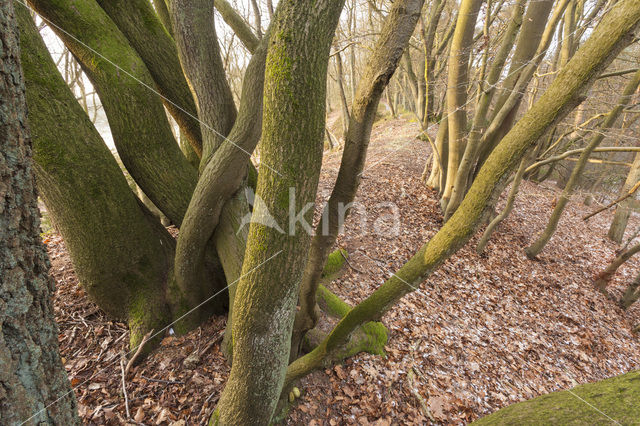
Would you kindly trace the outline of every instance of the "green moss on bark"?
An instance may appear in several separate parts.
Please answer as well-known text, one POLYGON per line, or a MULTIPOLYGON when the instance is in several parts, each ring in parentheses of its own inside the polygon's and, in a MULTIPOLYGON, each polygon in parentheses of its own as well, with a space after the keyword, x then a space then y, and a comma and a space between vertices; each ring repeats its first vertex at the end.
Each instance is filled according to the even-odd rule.
POLYGON ((626 425, 637 424, 640 417, 640 370, 598 382, 579 386, 567 391, 556 392, 527 401, 512 405, 498 411, 473 423, 473 425, 519 425, 517 426, 550 424, 563 425, 609 425, 613 423, 626 425))

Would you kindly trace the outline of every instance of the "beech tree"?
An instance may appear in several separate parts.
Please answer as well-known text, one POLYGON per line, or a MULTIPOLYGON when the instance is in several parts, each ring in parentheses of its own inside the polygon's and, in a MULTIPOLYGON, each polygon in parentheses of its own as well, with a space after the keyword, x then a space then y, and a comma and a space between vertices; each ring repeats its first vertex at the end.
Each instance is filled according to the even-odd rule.
MULTIPOLYGON (((355 198, 379 101, 406 50, 423 8, 423 0, 396 0, 385 14, 379 36, 356 85, 355 58, 349 58, 351 103, 340 171, 322 218, 313 236, 304 222, 311 223, 323 151, 327 70, 332 42, 344 4, 343 0, 300 1, 280 0, 266 29, 254 32, 225 1, 215 0, 214 5, 251 54, 237 105, 224 70, 211 2, 203 0, 173 0, 151 4, 146 0, 28 0, 30 4, 78 59, 102 101, 119 155, 127 171, 152 202, 180 231, 176 241, 131 191, 117 163, 58 72, 26 8, 18 11, 31 124, 34 130, 37 179, 45 201, 68 246, 78 277, 91 298, 109 315, 128 321, 133 349, 150 330, 157 330, 149 350, 170 324, 178 334, 193 329, 213 313, 229 313, 224 345, 233 369, 211 421, 223 424, 267 424, 273 417, 279 401, 303 375, 362 350, 380 353, 388 335, 379 320, 399 299, 412 290, 467 241, 491 211, 507 180, 526 152, 581 101, 585 91, 631 39, 640 22, 640 1, 621 0, 606 13, 591 35, 560 70, 550 87, 517 123, 514 117, 524 91, 543 57, 568 1, 532 1, 520 36, 514 55, 523 59, 508 70, 512 80, 479 143, 460 148, 464 190, 447 203, 451 218, 408 262, 364 301, 351 308, 321 284, 342 260, 343 252, 331 252, 340 231, 339 211, 355 198), (173 136, 164 108, 172 115, 199 161, 196 168, 188 160, 173 136), (328 334, 318 331, 319 306, 341 320, 328 334), (261 163, 256 171, 249 157, 259 147, 261 163), (248 187, 256 187, 253 207, 246 196, 248 187), (469 147, 473 161, 464 162, 469 147)), ((465 80, 469 44, 481 1, 466 2, 470 15, 460 14, 447 40, 460 52, 449 74, 448 112, 464 106, 457 84, 465 80)), ((442 123, 450 140, 458 141, 465 129, 463 116, 442 123)), ((512 46, 508 46, 503 61, 489 75, 501 75, 512 46)), ((451 183, 443 167, 440 174, 451 183)))

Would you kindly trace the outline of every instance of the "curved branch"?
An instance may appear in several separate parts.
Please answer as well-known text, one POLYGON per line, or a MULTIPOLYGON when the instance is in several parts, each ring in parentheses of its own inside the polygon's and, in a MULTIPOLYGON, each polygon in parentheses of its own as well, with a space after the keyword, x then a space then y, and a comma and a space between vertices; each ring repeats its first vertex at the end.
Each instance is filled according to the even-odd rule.
POLYGON ((248 24, 235 10, 226 0, 214 0, 214 5, 216 9, 221 15, 223 19, 232 29, 249 52, 254 54, 260 43, 260 40, 253 32, 248 24))
POLYGON ((366 299, 350 311, 337 325, 326 339, 313 351, 290 364, 286 375, 285 386, 290 386, 293 381, 324 365, 325 361, 348 340, 350 334, 362 324, 380 318, 402 297, 412 291, 450 256, 469 241, 477 227, 486 216, 502 190, 509 175, 523 156, 548 129, 567 115, 580 101, 582 92, 589 87, 602 71, 632 39, 633 33, 640 25, 640 2, 636 0, 622 0, 612 8, 582 47, 560 73, 545 93, 502 140, 482 168, 461 205, 435 236, 430 240, 395 274, 366 299))

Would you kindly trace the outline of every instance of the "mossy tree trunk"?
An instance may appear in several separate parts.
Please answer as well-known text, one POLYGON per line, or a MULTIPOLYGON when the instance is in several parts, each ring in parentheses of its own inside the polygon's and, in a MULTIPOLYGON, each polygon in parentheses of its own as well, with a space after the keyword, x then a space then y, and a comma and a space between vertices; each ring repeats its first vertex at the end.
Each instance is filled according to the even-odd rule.
POLYGON ((44 44, 27 10, 20 5, 17 11, 19 19, 21 41, 23 48, 22 58, 27 84, 27 102, 30 112, 29 119, 34 137, 35 170, 42 198, 64 238, 80 281, 90 297, 110 316, 128 321, 131 331, 131 341, 134 346, 149 329, 159 329, 169 321, 170 313, 164 296, 171 274, 175 241, 134 195, 114 158, 59 73, 44 44))
POLYGON ((79 0, 72 3, 64 0, 45 1, 33 0, 28 3, 43 17, 52 24, 52 28, 82 65, 83 69, 94 85, 104 108, 118 153, 128 171, 152 202, 178 227, 181 223, 197 180, 197 173, 185 158, 173 136, 160 98, 147 87, 154 87, 154 82, 146 66, 125 36, 95 0, 79 0), (112 64, 118 64, 119 69, 112 64))
POLYGON ((54 317, 52 296, 55 286, 49 274, 49 260, 40 236, 40 214, 38 208, 36 185, 32 167, 32 143, 27 121, 27 107, 25 99, 25 85, 21 67, 19 38, 13 1, 5 1, 0 4, 0 144, 0 418, 4 425, 37 424, 54 424, 79 425, 75 398, 59 353, 58 330, 54 317))
POLYGON ((250 226, 241 278, 237 285, 232 316, 233 360, 231 372, 212 421, 222 424, 267 424, 273 415, 282 387, 289 358, 292 326, 298 298, 299 284, 308 254, 310 239, 309 231, 297 219, 310 221, 318 182, 324 141, 326 76, 330 46, 344 0, 317 1, 280 1, 272 24, 265 70, 263 123, 261 153, 264 164, 272 166, 260 168, 256 195, 262 200, 254 206, 254 220, 250 226), (262 219, 268 214, 279 220, 280 228, 267 226, 262 219))

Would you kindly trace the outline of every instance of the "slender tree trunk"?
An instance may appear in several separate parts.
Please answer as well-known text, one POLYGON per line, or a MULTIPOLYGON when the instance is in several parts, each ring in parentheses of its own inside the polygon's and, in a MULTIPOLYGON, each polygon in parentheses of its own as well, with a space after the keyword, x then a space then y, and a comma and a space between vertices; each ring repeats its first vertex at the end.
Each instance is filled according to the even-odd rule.
POLYGON ((55 286, 49 274, 49 260, 40 236, 40 216, 31 159, 32 152, 30 134, 27 124, 24 80, 22 75, 16 18, 12 0, 0 3, 0 41, 2 48, 0 63, 0 319, 0 416, 4 425, 37 424, 79 425, 75 398, 60 357, 58 343, 58 329, 54 318, 52 296, 55 286))
POLYGON ((612 127, 625 107, 629 102, 638 87, 640 83, 640 69, 627 84, 622 95, 618 100, 617 105, 609 113, 599 130, 600 130, 591 140, 580 156, 563 191, 559 198, 546 227, 534 243, 525 250, 526 253, 529 258, 535 258, 544 248, 555 232, 557 228, 559 221, 584 168, 590 156, 595 148, 601 143, 604 138, 604 131, 612 127))
POLYGON ((430 6, 429 13, 429 21, 425 28, 424 21, 422 27, 423 31, 424 65, 424 73, 423 77, 425 85, 425 100, 424 115, 422 123, 422 128, 427 129, 429 121, 434 120, 434 84, 433 77, 435 66, 434 46, 437 29, 442 13, 447 2, 446 0, 434 0, 430 6))
MULTIPOLYGON (((608 232, 608 237, 619 244, 621 243, 624 235, 631 212, 628 201, 625 200, 617 206, 613 219, 608 232)), ((631 188, 640 180, 640 153, 636 153, 634 160, 624 184, 620 192, 620 196, 625 195, 629 190, 631 188)))
POLYGON ((460 162, 465 149, 466 122, 467 123, 465 106, 467 98, 468 66, 476 21, 482 0, 462 0, 459 10, 449 56, 449 70, 447 91, 448 119, 448 134, 449 143, 446 182, 441 200, 441 208, 445 211, 452 195, 460 162))
POLYGON ((341 120, 343 132, 343 139, 346 138, 348 128, 349 118, 349 109, 344 87, 344 72, 342 60, 340 52, 337 52, 335 56, 337 77, 336 77, 340 96, 341 110, 341 120))
POLYGON ((616 256, 616 257, 598 276, 594 284, 596 288, 606 294, 606 288, 608 284, 611 279, 615 274, 620 266, 640 251, 640 244, 637 244, 624 250, 616 256))
POLYGON ((500 214, 489 223, 482 236, 477 246, 476 250, 479 255, 483 254, 487 244, 491 237, 495 229, 512 211, 522 178, 527 165, 530 160, 530 155, 526 155, 522 160, 513 180, 511 188, 504 208, 500 214))
POLYGON ((337 179, 328 202, 323 213, 323 217, 316 227, 301 285, 300 308, 294 328, 293 349, 296 356, 298 352, 298 347, 305 332, 315 327, 318 319, 316 313, 316 295, 322 272, 332 247, 344 222, 345 217, 340 217, 342 210, 354 200, 361 178, 361 173, 365 163, 368 144, 378 105, 383 92, 393 74, 415 28, 424 0, 397 0, 386 18, 378 41, 363 72, 352 107, 351 116, 341 163, 337 179))
POLYGON ((638 300, 640 299, 640 274, 638 274, 634 280, 630 283, 621 299, 620 304, 622 308, 626 310, 638 300))

